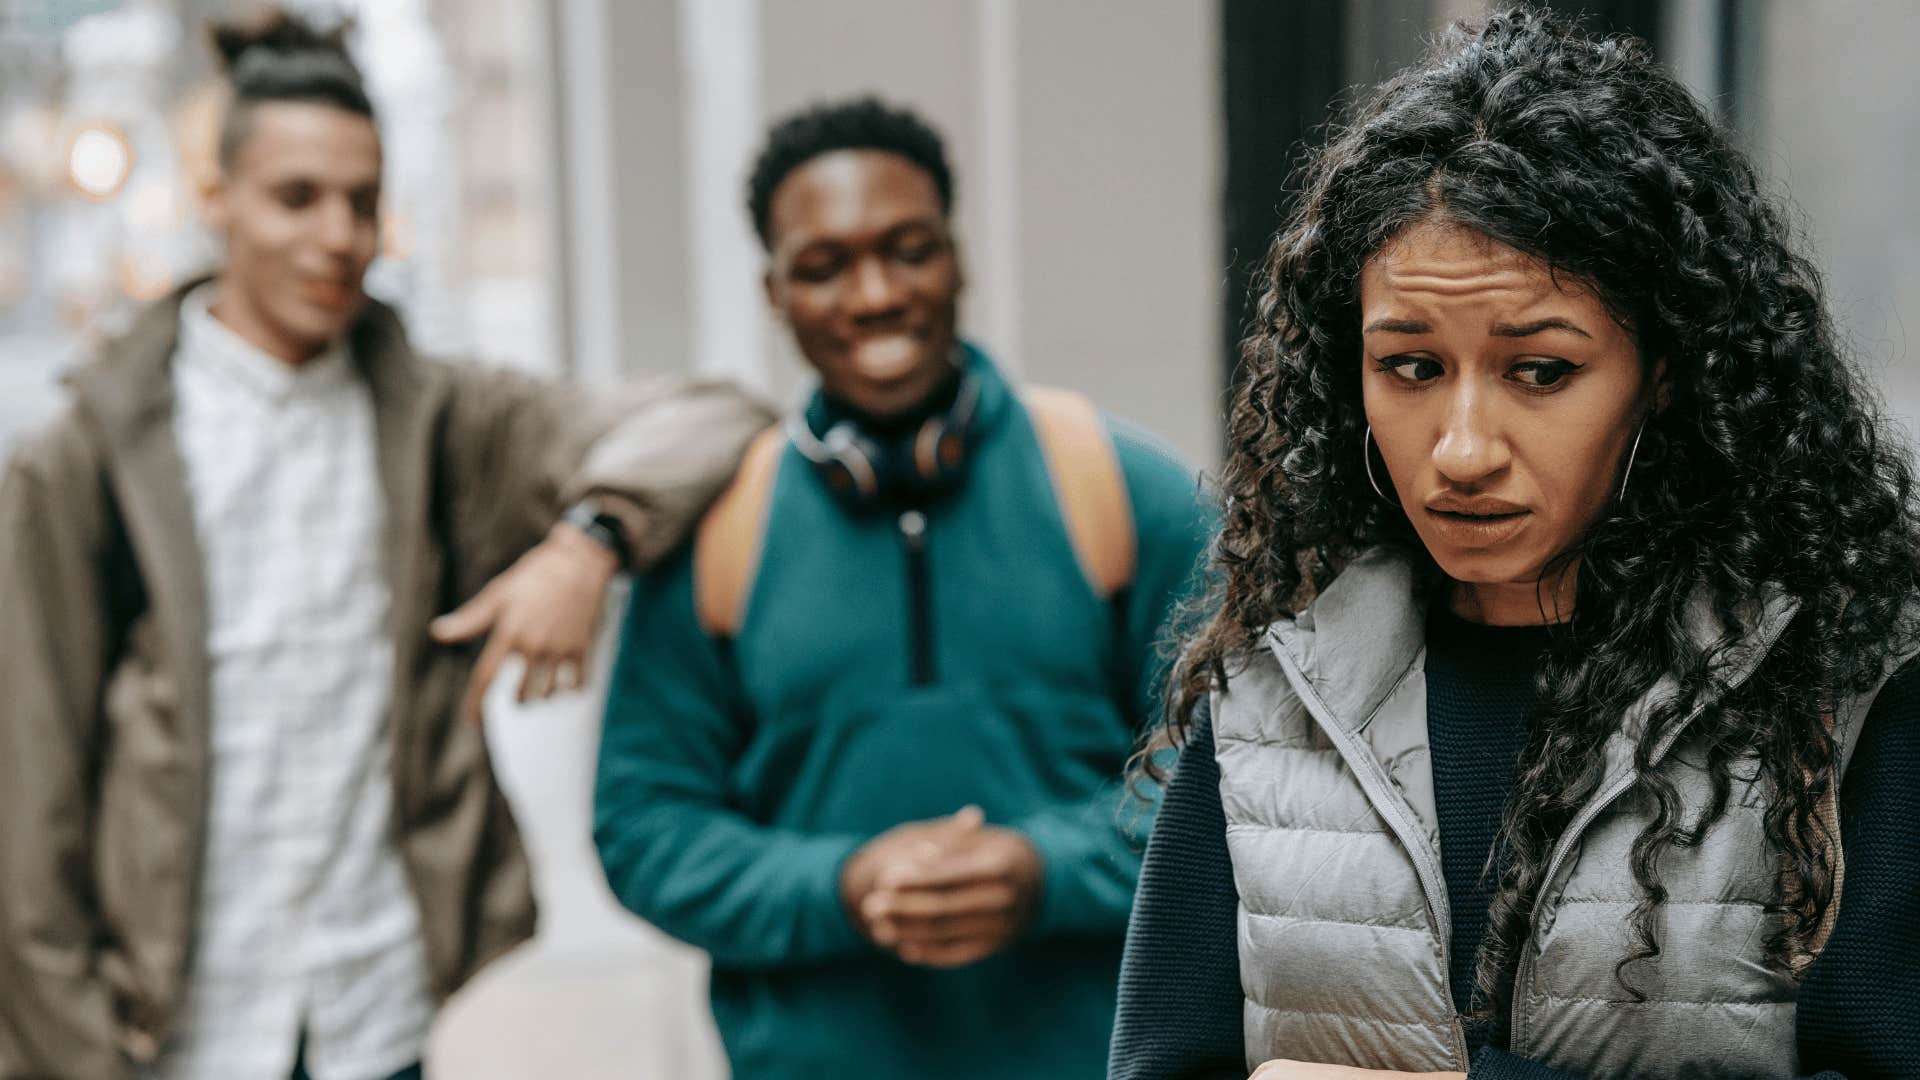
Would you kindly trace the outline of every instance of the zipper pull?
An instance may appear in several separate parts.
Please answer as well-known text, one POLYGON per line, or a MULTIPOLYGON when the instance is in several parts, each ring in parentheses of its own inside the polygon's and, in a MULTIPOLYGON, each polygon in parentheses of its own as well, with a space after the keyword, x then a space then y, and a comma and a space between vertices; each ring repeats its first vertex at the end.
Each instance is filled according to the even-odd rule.
POLYGON ((927 522, 923 513, 917 510, 907 510, 898 517, 898 527, 908 548, 917 553, 924 550, 927 522))
POLYGON ((908 662, 909 684, 917 686, 931 685, 934 681, 933 618, 931 588, 926 553, 927 518, 920 510, 908 510, 898 515, 897 524, 903 541, 907 596, 908 662))

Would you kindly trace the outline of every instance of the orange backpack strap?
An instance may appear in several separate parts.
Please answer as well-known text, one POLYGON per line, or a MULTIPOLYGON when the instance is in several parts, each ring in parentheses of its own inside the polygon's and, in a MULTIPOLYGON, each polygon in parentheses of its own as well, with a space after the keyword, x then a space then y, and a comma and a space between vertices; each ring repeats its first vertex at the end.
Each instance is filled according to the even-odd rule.
POLYGON ((765 430, 750 443, 734 479, 699 524, 694 537, 693 580, 695 610, 702 629, 713 637, 731 638, 738 630, 759 561, 773 485, 786 442, 778 426, 765 430))
POLYGON ((1136 569, 1137 545, 1132 508, 1117 452, 1098 408, 1082 394, 1057 388, 1029 387, 1023 396, 1051 477, 1063 521, 1085 577, 1098 597, 1109 600, 1132 584, 1136 569))

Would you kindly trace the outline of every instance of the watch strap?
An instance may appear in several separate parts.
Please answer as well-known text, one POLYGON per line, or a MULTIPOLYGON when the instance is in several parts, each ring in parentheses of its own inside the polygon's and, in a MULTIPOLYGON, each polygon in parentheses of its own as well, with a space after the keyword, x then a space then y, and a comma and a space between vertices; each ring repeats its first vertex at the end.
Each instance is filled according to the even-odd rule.
POLYGON ((584 500, 570 508, 564 516, 563 520, 612 553, 623 568, 632 564, 632 549, 619 518, 602 510, 591 500, 584 500))

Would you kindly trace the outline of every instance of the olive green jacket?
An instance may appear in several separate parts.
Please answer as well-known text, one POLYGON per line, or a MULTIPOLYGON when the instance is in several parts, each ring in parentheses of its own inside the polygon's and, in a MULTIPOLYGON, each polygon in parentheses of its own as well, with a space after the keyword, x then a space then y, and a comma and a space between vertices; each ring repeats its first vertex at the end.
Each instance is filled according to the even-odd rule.
MULTIPOLYGON (((17 444, 0 485, 0 961, 0 1079, 51 1077, 114 1080, 155 1056, 166 1039, 190 957, 209 783, 207 615, 201 552, 174 432, 171 369, 181 293, 147 311, 130 333, 70 377, 66 412, 17 444)), ((508 808, 490 773, 483 734, 455 716, 476 650, 431 645, 426 623, 466 599, 542 537, 564 505, 595 494, 626 521, 638 565, 674 548, 735 470, 746 444, 772 417, 723 383, 657 382, 597 396, 505 372, 417 358, 392 311, 374 304, 350 332, 354 357, 371 389, 386 510, 383 554, 391 576, 396 663, 390 715, 397 838, 422 919, 434 991, 444 998, 485 963, 532 933, 530 873, 508 808)))

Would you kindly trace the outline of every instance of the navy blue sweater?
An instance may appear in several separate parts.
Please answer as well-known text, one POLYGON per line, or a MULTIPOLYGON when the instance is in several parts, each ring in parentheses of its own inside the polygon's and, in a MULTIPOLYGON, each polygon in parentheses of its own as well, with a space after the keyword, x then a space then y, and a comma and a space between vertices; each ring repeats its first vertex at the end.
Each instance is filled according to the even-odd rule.
MULTIPOLYGON (((1920 734, 1920 661, 1897 672, 1874 704, 1843 783, 1840 808, 1847 855, 1846 894, 1832 936, 1803 983, 1796 1018, 1802 1064, 1823 1080, 1920 1078, 1920 734)), ((1247 1076, 1235 931, 1236 893, 1229 860, 1210 722, 1201 716, 1167 786, 1142 868, 1121 976, 1119 1010, 1112 1045, 1111 1080, 1214 1080, 1247 1076)), ((1490 896, 1479 875, 1507 797, 1522 727, 1532 703, 1531 663, 1546 643, 1540 629, 1475 627, 1444 616, 1448 632, 1430 634, 1428 658, 1429 725, 1444 871, 1454 922, 1452 982, 1458 1007, 1465 1009, 1490 896)), ((1474 1055, 1471 1080, 1582 1080, 1569 1074, 1483 1046, 1474 1055)))

